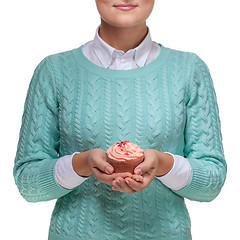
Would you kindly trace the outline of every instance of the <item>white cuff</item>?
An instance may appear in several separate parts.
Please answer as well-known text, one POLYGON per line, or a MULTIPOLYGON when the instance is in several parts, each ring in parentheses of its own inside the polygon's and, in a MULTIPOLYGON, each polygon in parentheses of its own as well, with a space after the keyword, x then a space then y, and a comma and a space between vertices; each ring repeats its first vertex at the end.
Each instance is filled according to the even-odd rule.
POLYGON ((164 185, 173 190, 179 190, 185 187, 190 182, 192 175, 192 169, 190 164, 187 159, 179 155, 174 155, 170 153, 166 152, 167 153, 173 156, 174 160, 174 163, 172 169, 165 175, 161 177, 157 177, 164 185))
POLYGON ((87 178, 79 176, 74 170, 72 164, 72 159, 75 154, 80 152, 76 152, 71 155, 67 155, 59 158, 56 163, 54 168, 55 180, 56 180, 58 184, 67 189, 72 189, 78 186, 86 180, 87 178))

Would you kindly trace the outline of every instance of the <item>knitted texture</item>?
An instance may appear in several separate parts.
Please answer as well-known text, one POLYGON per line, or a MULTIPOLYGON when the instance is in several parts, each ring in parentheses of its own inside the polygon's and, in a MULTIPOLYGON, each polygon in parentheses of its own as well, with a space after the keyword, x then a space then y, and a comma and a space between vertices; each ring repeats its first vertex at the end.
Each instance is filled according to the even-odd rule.
POLYGON ((199 201, 212 201, 219 193, 226 178, 226 165, 223 152, 217 103, 213 85, 207 66, 197 55, 169 49, 162 46, 160 54, 154 61, 143 67, 130 70, 113 70, 101 68, 88 60, 83 54, 81 48, 47 57, 36 68, 27 94, 14 170, 15 181, 21 194, 27 201, 34 202, 58 199, 53 212, 49 232, 49 240, 112 239, 144 239, 187 240, 191 239, 189 216, 183 198, 199 201), (133 194, 128 194, 112 191, 111 186, 100 182, 92 175, 81 185, 69 191, 58 185, 54 178, 54 167, 58 157, 95 148, 108 149, 111 145, 122 140, 128 140, 137 144, 143 149, 150 148, 168 152, 186 157, 192 166, 193 174, 190 183, 181 190, 173 191, 165 186, 156 178, 146 190, 133 194))

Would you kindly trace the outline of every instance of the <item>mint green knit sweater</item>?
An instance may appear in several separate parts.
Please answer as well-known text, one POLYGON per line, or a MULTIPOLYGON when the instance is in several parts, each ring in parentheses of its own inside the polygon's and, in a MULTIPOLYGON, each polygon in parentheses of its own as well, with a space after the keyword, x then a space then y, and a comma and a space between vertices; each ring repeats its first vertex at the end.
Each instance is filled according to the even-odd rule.
POLYGON ((34 202, 58 199, 52 217, 49 232, 49 240, 78 240, 82 239, 111 240, 139 239, 160 240, 191 240, 189 216, 183 198, 199 201, 212 201, 219 193, 225 180, 226 172, 226 165, 223 152, 217 103, 212 81, 207 67, 201 59, 194 54, 172 50, 162 46, 160 55, 147 66, 130 70, 111 70, 102 68, 89 61, 83 54, 81 48, 47 57, 36 68, 31 82, 26 100, 14 170, 15 180, 21 194, 27 201, 34 202), (123 140, 128 140, 137 144, 143 149, 150 148, 185 156, 191 164, 193 175, 189 184, 181 190, 173 191, 156 179, 145 190, 131 195, 110 190, 112 186, 98 182, 92 174, 84 183, 72 190, 65 189, 58 185, 54 178, 54 165, 59 157, 71 154, 76 151, 82 152, 95 148, 107 149, 113 144, 123 140))

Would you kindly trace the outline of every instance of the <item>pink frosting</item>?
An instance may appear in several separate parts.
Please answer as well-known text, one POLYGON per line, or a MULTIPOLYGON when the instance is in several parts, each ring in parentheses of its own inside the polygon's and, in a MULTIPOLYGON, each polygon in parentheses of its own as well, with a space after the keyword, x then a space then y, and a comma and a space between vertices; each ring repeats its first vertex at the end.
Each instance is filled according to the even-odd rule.
POLYGON ((113 145, 107 150, 107 154, 109 158, 119 161, 127 161, 134 160, 140 158, 142 158, 144 154, 144 152, 138 145, 131 143, 128 141, 124 141, 113 145))

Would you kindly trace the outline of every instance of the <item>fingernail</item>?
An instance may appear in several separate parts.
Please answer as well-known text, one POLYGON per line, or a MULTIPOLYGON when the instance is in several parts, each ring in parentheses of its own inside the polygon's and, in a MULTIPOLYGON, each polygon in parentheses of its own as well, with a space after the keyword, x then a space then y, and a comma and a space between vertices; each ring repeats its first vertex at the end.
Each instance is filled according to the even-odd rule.
POLYGON ((128 185, 130 183, 129 180, 125 180, 128 185))
POLYGON ((112 168, 109 166, 106 167, 106 172, 107 174, 111 174, 112 172, 112 168))
POLYGON ((135 174, 139 174, 139 176, 142 172, 143 171, 139 168, 135 170, 135 174))

